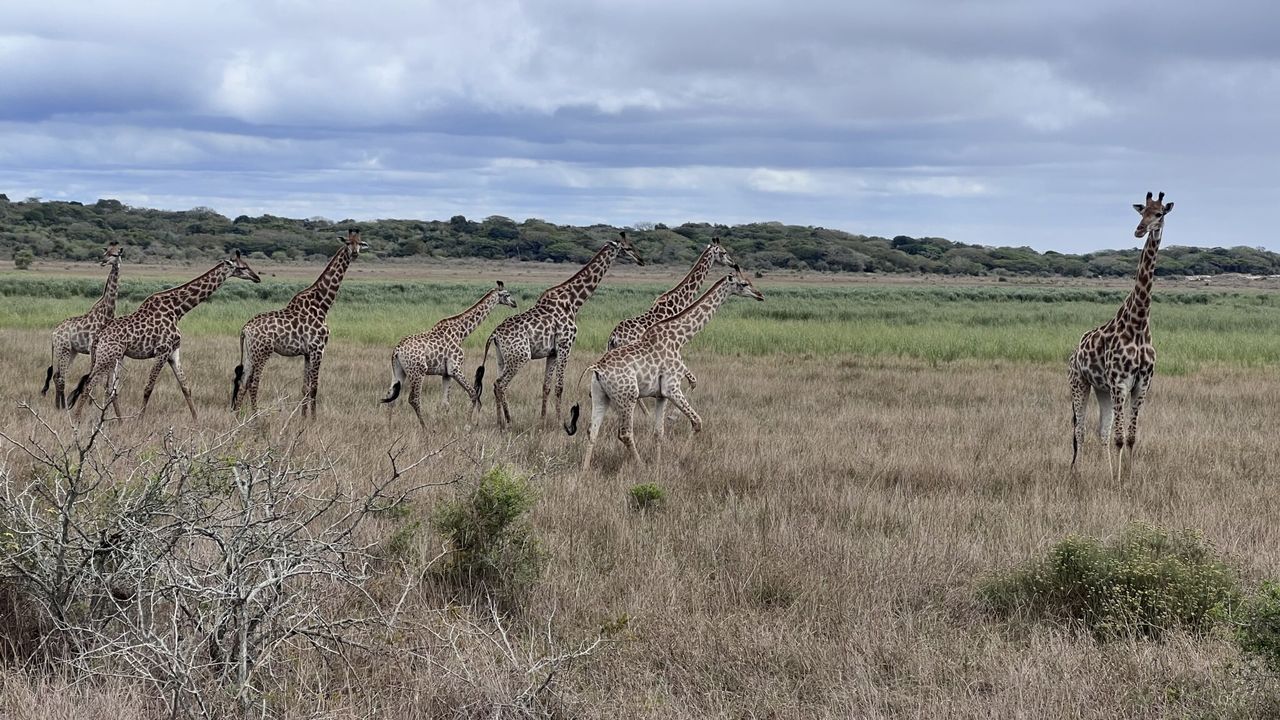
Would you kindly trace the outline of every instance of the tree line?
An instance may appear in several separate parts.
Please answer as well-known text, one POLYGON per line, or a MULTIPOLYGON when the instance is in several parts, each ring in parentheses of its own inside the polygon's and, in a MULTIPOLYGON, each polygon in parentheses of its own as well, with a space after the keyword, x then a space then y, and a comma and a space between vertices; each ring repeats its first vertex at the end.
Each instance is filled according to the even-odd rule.
MULTIPOLYGON (((203 206, 178 212, 132 207, 110 198, 87 204, 73 201, 11 200, 0 193, 0 253, 21 267, 35 260, 95 260, 112 239, 126 246, 129 261, 207 261, 236 248, 257 260, 287 261, 328 257, 335 249, 334 233, 358 223, 375 259, 420 258, 473 258, 582 263, 621 229, 628 230, 646 261, 659 264, 688 264, 713 237, 721 237, 741 264, 754 270, 787 269, 816 271, 990 275, 1127 276, 1134 273, 1139 247, 1074 255, 1022 247, 996 247, 959 243, 936 237, 876 237, 817 227, 765 222, 738 225, 641 223, 631 227, 560 225, 534 218, 519 221, 496 215, 476 220, 457 215, 447 220, 382 220, 359 222, 319 218, 295 219, 269 215, 229 218, 203 206)), ((1253 247, 1209 248, 1173 246, 1161 250, 1156 271, 1159 275, 1280 274, 1280 254, 1253 247)))

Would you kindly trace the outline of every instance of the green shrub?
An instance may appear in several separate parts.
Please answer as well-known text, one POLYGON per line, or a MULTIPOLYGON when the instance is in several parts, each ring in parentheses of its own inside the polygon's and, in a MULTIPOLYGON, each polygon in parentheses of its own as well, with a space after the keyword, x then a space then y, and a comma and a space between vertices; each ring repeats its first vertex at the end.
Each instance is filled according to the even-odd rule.
POLYGON ((641 510, 655 509, 665 503, 666 492, 661 486, 655 483, 642 483, 629 488, 629 498, 630 504, 634 509, 641 510))
POLYGON ((1258 657, 1268 669, 1274 672, 1280 672, 1280 584, 1269 582, 1264 584, 1261 592, 1245 601, 1240 608, 1237 638, 1242 650, 1258 657))
POLYGON ((464 494, 438 507, 433 515, 436 528, 448 541, 452 550, 444 569, 456 580, 472 584, 512 587, 522 585, 534 579, 541 570, 545 557, 529 525, 527 513, 537 498, 527 479, 500 465, 487 472, 476 485, 464 494))
POLYGON ((30 269, 34 261, 34 254, 30 248, 24 248, 14 253, 13 260, 15 268, 19 270, 26 270, 30 269))
POLYGON ((1085 626, 1100 638, 1122 635, 1156 637, 1176 627, 1202 633, 1234 606, 1239 596, 1236 574, 1217 558, 1211 546, 1194 530, 1169 532, 1137 522, 1125 530, 1117 540, 1107 545, 1095 538, 1072 536, 1052 546, 1047 556, 986 582, 980 590, 981 597, 997 612, 1085 626))

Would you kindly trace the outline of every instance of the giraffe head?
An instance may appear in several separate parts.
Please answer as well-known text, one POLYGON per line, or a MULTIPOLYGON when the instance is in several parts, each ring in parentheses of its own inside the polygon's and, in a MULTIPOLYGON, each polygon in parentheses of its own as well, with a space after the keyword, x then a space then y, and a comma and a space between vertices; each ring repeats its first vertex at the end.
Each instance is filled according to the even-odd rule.
POLYGON ((621 254, 626 254, 638 265, 644 266, 644 262, 640 257, 624 231, 620 231, 618 240, 609 242, 611 245, 615 245, 621 254))
POLYGON ((517 308, 517 304, 508 290, 506 290, 504 283, 500 280, 496 282, 497 303, 508 306, 512 308, 517 308))
POLYGON ((1135 231, 1135 238, 1141 238, 1154 228, 1162 228, 1164 216, 1171 212, 1174 206, 1172 202, 1163 204, 1164 192, 1160 192, 1157 198, 1153 198, 1153 192, 1148 192, 1144 203, 1133 205, 1134 209, 1142 215, 1141 219, 1135 231))
POLYGON ((231 267, 230 276, 248 280, 255 283, 260 283, 260 277, 253 271, 242 257, 240 252, 237 248, 232 258, 225 259, 224 262, 231 267))
POLYGON ((719 237, 714 237, 708 247, 708 250, 712 265, 735 266, 735 262, 730 256, 726 248, 722 245, 719 237))
POLYGON ((346 244, 350 259, 355 259, 361 251, 369 248, 368 244, 361 239, 359 228, 350 228, 345 238, 341 236, 338 237, 346 244))
POLYGON ((112 241, 104 251, 100 265, 114 265, 118 266, 121 260, 122 254, 122 249, 116 241, 112 241))
POLYGON ((753 298, 759 301, 764 301, 765 299, 762 293, 757 290, 739 266, 736 263, 732 265, 734 272, 727 275, 730 295, 738 295, 753 298))

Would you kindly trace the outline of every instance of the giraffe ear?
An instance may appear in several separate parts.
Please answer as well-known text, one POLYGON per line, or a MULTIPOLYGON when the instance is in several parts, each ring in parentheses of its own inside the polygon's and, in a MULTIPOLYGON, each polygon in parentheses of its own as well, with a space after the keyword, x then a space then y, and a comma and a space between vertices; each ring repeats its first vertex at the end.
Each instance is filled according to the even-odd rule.
POLYGON ((712 244, 717 246, 721 245, 721 241, 719 237, 716 237, 712 239, 712 244))
POLYGON ((495 282, 497 283, 496 284, 499 289, 505 289, 505 285, 504 285, 503 281, 499 280, 495 282))
POLYGON ((1173 202, 1168 202, 1164 207, 1163 211, 1166 215, 1173 210, 1174 204, 1173 202))
POLYGON ((1133 204, 1133 208, 1138 212, 1141 213, 1144 211, 1145 207, 1143 204, 1133 204))
POLYGON ((241 258, 241 253, 239 249, 235 249, 234 256, 238 262, 241 258))

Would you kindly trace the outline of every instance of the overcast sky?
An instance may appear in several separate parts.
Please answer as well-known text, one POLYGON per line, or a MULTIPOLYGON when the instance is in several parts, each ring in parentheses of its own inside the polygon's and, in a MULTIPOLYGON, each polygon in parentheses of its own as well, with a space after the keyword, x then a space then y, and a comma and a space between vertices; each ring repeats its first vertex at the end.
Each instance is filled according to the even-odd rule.
POLYGON ((178 209, 207 205, 224 214, 370 219, 508 216, 577 224, 783 221, 879 235, 941 236, 964 242, 1074 251, 1133 245, 1134 204, 1149 190, 1163 191, 1178 207, 1166 226, 1166 244, 1263 246, 1280 250, 1266 218, 1280 203, 1277 157, 1280 146, 1280 2, 1205 1, 857 0, 490 0, 318 2, 258 0, 45 2, 0 0, 0 193, 89 202, 109 196, 133 205, 178 209))

